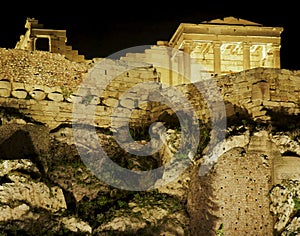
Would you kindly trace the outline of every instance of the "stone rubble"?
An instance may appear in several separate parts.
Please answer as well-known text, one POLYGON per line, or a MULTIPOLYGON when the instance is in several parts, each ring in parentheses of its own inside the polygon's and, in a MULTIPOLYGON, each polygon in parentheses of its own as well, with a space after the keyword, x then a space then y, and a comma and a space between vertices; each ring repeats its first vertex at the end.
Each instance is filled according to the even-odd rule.
POLYGON ((19 49, 10 49, 0 48, 0 80, 5 79, 13 82, 17 82, 35 85, 43 85, 51 87, 58 86, 68 86, 73 87, 79 85, 82 81, 90 66, 89 62, 74 62, 65 58, 65 56, 57 53, 52 53, 44 51, 27 51, 19 49))

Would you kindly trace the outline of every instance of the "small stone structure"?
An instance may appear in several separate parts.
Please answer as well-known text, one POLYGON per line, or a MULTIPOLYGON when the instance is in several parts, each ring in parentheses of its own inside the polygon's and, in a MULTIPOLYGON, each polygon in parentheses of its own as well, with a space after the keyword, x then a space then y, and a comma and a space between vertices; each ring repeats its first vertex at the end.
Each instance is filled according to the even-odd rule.
POLYGON ((34 18, 27 18, 25 26, 27 30, 26 34, 20 36, 20 40, 16 44, 15 49, 20 49, 32 51, 39 50, 44 50, 55 53, 59 53, 64 55, 70 60, 79 62, 85 60, 84 55, 79 55, 77 50, 73 50, 71 46, 66 45, 67 39, 66 34, 66 30, 45 29, 43 24, 38 23, 38 21, 34 18), (46 45, 41 42, 46 39, 46 45), (41 45, 41 48, 38 46, 41 45))

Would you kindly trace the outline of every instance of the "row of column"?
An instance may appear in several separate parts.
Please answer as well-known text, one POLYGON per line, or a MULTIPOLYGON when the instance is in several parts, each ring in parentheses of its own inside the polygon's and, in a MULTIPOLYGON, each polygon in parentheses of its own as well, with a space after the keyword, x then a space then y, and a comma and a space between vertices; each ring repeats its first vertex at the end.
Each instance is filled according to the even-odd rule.
MULTIPOLYGON (((183 50, 184 54, 183 59, 183 65, 184 75, 188 78, 190 78, 190 61, 191 63, 190 55, 192 51, 192 43, 185 43, 183 46, 183 50)), ((222 42, 218 41, 214 41, 216 42, 213 42, 214 68, 214 73, 217 74, 221 74, 221 50, 222 42)), ((245 70, 250 69, 250 55, 251 57, 250 50, 251 44, 247 42, 243 42, 242 46, 243 48, 243 69, 245 70)), ((272 44, 273 58, 273 67, 276 68, 280 68, 280 45, 278 44, 272 44)))

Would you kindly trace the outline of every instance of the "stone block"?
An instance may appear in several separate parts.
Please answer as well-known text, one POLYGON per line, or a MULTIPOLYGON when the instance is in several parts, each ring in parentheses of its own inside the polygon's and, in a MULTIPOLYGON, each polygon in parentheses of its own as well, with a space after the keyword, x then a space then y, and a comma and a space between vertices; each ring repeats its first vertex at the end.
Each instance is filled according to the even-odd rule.
POLYGON ((48 94, 47 93, 47 98, 51 100, 56 102, 60 102, 64 101, 64 97, 61 93, 57 92, 52 92, 48 94))
POLYGON ((273 166, 274 176, 273 185, 279 184, 283 181, 282 180, 288 179, 295 180, 300 180, 300 161, 299 157, 289 156, 286 156, 282 157, 276 158, 275 157, 273 166))
POLYGON ((131 109, 135 108, 136 104, 136 102, 134 100, 130 99, 121 99, 119 102, 120 106, 131 109))
POLYGON ((4 88, 0 88, 0 97, 10 97, 11 93, 11 90, 9 89, 4 88))
POLYGON ((8 81, 4 80, 0 80, 0 89, 6 89, 11 90, 11 83, 8 81))
POLYGON ((25 84, 23 83, 17 82, 13 82, 12 85, 12 90, 25 90, 25 84))
POLYGON ((81 96, 77 96, 73 94, 70 95, 70 96, 66 98, 66 102, 67 101, 71 103, 81 103, 82 101, 82 97, 81 96))
POLYGON ((110 107, 114 107, 118 106, 119 102, 119 100, 114 98, 105 98, 105 100, 104 98, 102 102, 105 106, 106 105, 110 107))
POLYGON ((29 91, 27 92, 32 92, 36 90, 45 91, 45 89, 44 85, 37 85, 39 84, 35 85, 29 84, 25 84, 25 90, 29 91))
POLYGON ((39 100, 44 100, 46 97, 46 93, 44 91, 40 90, 33 90, 29 92, 30 96, 36 100, 41 101, 39 100))
POLYGON ((19 99, 24 99, 28 96, 28 92, 25 90, 13 90, 11 93, 12 96, 19 99))

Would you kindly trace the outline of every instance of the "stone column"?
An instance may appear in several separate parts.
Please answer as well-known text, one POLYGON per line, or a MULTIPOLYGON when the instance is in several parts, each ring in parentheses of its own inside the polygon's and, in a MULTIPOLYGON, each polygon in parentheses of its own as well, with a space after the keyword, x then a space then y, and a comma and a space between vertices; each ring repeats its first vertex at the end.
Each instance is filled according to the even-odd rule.
POLYGON ((222 42, 216 41, 214 42, 213 43, 214 59, 214 73, 219 74, 221 73, 221 53, 220 49, 221 45, 221 43, 222 42))
POLYGON ((28 40, 28 45, 27 43, 26 48, 30 51, 34 51, 35 47, 35 43, 34 39, 30 38, 28 40))
POLYGON ((52 52, 53 50, 53 45, 54 47, 53 43, 53 40, 51 36, 49 38, 49 52, 52 52))
POLYGON ((280 44, 272 44, 273 57, 273 61, 274 65, 273 63, 274 68, 279 68, 281 67, 280 60, 280 46, 281 48, 280 44))
POLYGON ((183 71, 184 76, 184 80, 186 79, 190 80, 191 78, 190 79, 191 73, 191 61, 190 57, 191 49, 191 44, 189 43, 185 43, 183 47, 183 62, 184 66, 183 64, 184 73, 183 71))
POLYGON ((169 67, 169 71, 168 73, 169 77, 168 82, 169 86, 172 86, 174 82, 173 83, 174 73, 173 75, 174 71, 173 71, 175 66, 174 64, 173 51, 171 50, 167 50, 168 55, 169 67))
POLYGON ((243 70, 251 69, 250 68, 250 44, 247 42, 243 42, 243 70))
POLYGON ((32 51, 35 51, 36 49, 36 44, 37 38, 35 36, 33 39, 33 46, 32 51))
POLYGON ((179 51, 177 55, 178 57, 178 80, 176 84, 173 85, 182 84, 183 84, 184 71, 183 54, 181 50, 180 53, 179 51))

